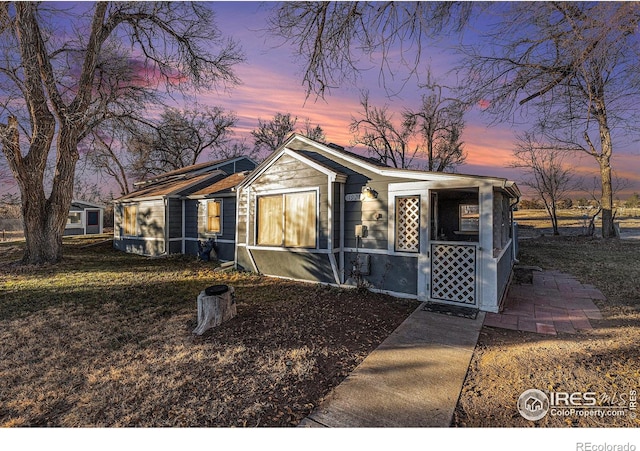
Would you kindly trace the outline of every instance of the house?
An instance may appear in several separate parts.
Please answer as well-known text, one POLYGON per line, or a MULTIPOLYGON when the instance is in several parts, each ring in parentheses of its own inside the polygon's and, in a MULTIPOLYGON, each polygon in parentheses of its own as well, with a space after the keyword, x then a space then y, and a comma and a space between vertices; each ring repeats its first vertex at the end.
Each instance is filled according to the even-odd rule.
POLYGON ((105 207, 100 205, 84 201, 76 200, 72 200, 67 219, 64 232, 64 236, 75 235, 103 234, 103 220, 105 207))
POLYGON ((116 200, 114 206, 114 247, 123 251, 151 256, 171 254, 198 254, 199 243, 213 240, 217 255, 220 260, 233 260, 235 249, 235 233, 236 207, 235 188, 257 164, 249 158, 241 156, 212 162, 197 164, 173 171, 136 183, 135 191, 116 200))
POLYGON ((236 265, 242 268, 271 276, 336 285, 357 285, 399 296, 496 312, 506 291, 516 256, 512 212, 521 195, 515 183, 502 178, 429 172, 386 167, 332 144, 325 145, 295 133, 238 186, 236 265))

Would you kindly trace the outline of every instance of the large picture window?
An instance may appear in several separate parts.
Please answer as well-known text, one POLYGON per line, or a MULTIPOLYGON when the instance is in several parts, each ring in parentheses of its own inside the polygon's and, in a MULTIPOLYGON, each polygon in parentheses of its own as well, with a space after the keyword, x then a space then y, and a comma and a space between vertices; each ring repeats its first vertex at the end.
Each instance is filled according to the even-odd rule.
POLYGON ((273 195, 258 196, 258 203, 257 245, 264 245, 309 248, 315 248, 317 235, 317 203, 315 190, 304 192, 288 193, 273 195))
POLYGON ((124 206, 124 228, 123 233, 127 236, 135 236, 137 228, 137 206, 133 205, 129 206, 124 206))
POLYGON ((209 233, 221 233, 221 215, 222 203, 218 200, 213 201, 207 201, 207 227, 206 231, 209 233))

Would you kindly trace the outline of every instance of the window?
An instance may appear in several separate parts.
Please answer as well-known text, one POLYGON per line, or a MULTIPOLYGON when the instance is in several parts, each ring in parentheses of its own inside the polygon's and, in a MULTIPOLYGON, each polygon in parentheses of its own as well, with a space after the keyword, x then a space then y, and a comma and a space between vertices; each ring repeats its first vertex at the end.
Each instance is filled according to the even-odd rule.
POLYGON ((309 248, 316 248, 317 227, 316 222, 317 215, 316 211, 317 207, 316 194, 315 190, 305 192, 289 193, 263 196, 258 197, 257 245, 264 245, 309 248))
POLYGON ((396 222, 395 245, 396 251, 413 252, 419 252, 420 200, 420 196, 412 196, 408 197, 395 197, 396 213, 396 222))
POLYGON ((99 212, 97 211, 88 211, 87 214, 87 226, 98 226, 99 224, 99 212))
POLYGON ((129 206, 124 206, 124 228, 123 233, 128 236, 132 236, 136 235, 137 225, 137 206, 133 205, 129 206))
POLYGON ((67 220, 67 226, 74 227, 81 227, 82 225, 82 213, 80 212, 69 212, 67 220))
POLYGON ((276 195, 274 196, 262 196, 258 197, 258 228, 257 245, 272 245, 281 246, 283 243, 283 200, 282 195, 276 195))
POLYGON ((214 201, 207 201, 207 222, 206 231, 210 233, 221 233, 221 213, 222 205, 221 201, 218 200, 214 201))
POLYGON ((479 206, 472 204, 461 204, 459 208, 460 208, 459 217, 460 218, 459 229, 460 232, 479 232, 479 206))

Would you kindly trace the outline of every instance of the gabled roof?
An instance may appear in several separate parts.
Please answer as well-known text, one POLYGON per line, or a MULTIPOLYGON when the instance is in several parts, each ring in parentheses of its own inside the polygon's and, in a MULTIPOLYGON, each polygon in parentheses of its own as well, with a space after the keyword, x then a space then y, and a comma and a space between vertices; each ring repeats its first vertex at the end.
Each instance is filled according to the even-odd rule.
POLYGON ((249 157, 243 156, 237 156, 230 158, 200 163, 188 166, 157 175, 141 181, 135 182, 133 186, 140 187, 157 183, 161 183, 170 179, 177 179, 197 176, 198 175, 213 171, 222 166, 244 159, 248 160, 254 163, 249 157))
POLYGON ((243 156, 239 156, 231 158, 196 164, 164 173, 142 181, 134 183, 136 190, 115 200, 117 201, 155 198, 167 196, 184 196, 192 194, 192 190, 198 190, 202 189, 202 185, 207 183, 216 184, 225 178, 228 174, 218 168, 245 159, 255 163, 250 158, 243 156))
POLYGON ((171 178, 145 186, 117 199, 118 201, 148 198, 153 198, 176 195, 186 195, 190 194, 188 189, 197 186, 203 183, 214 182, 218 179, 222 178, 227 175, 224 171, 218 170, 186 178, 171 178))
POLYGON ((105 209, 105 206, 91 202, 86 201, 82 200, 73 199, 70 207, 81 208, 81 209, 92 208, 105 209))
MULTIPOLYGON (((318 165, 324 164, 315 158, 312 152, 304 149, 317 149, 323 153, 344 161, 370 172, 387 177, 420 181, 439 181, 469 179, 479 179, 486 180, 510 193, 514 198, 521 195, 516 183, 503 178, 473 175, 424 171, 420 170, 395 168, 383 165, 373 160, 348 151, 341 147, 334 144, 324 144, 299 134, 293 134, 243 182, 240 186, 243 187, 248 185, 271 165, 278 158, 286 152, 292 155, 298 155, 314 162, 318 165)), ((336 174, 343 171, 324 165, 336 174)), ((330 158, 335 161, 341 166, 339 162, 330 158)))

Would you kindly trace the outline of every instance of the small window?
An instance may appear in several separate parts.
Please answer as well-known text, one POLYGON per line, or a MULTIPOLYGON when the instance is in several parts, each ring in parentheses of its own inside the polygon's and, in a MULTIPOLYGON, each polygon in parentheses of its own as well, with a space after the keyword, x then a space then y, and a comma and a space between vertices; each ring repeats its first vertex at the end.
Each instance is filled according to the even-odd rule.
POLYGON ((221 201, 218 200, 214 201, 207 201, 207 226, 206 231, 209 233, 221 233, 221 213, 222 205, 221 201))
POLYGON ((462 232, 479 232, 479 206, 472 204, 460 204, 460 215, 459 230, 462 232))
POLYGON ((124 235, 129 236, 135 236, 137 229, 137 206, 133 205, 129 206, 124 206, 124 224, 123 231, 124 235))
POLYGON ((67 226, 74 227, 81 227, 82 225, 82 213, 80 212, 69 212, 67 220, 67 226))
POLYGON ((420 218, 420 196, 411 196, 409 197, 396 197, 395 200, 396 209, 395 224, 396 229, 395 234, 395 245, 396 251, 411 252, 419 252, 420 218))

